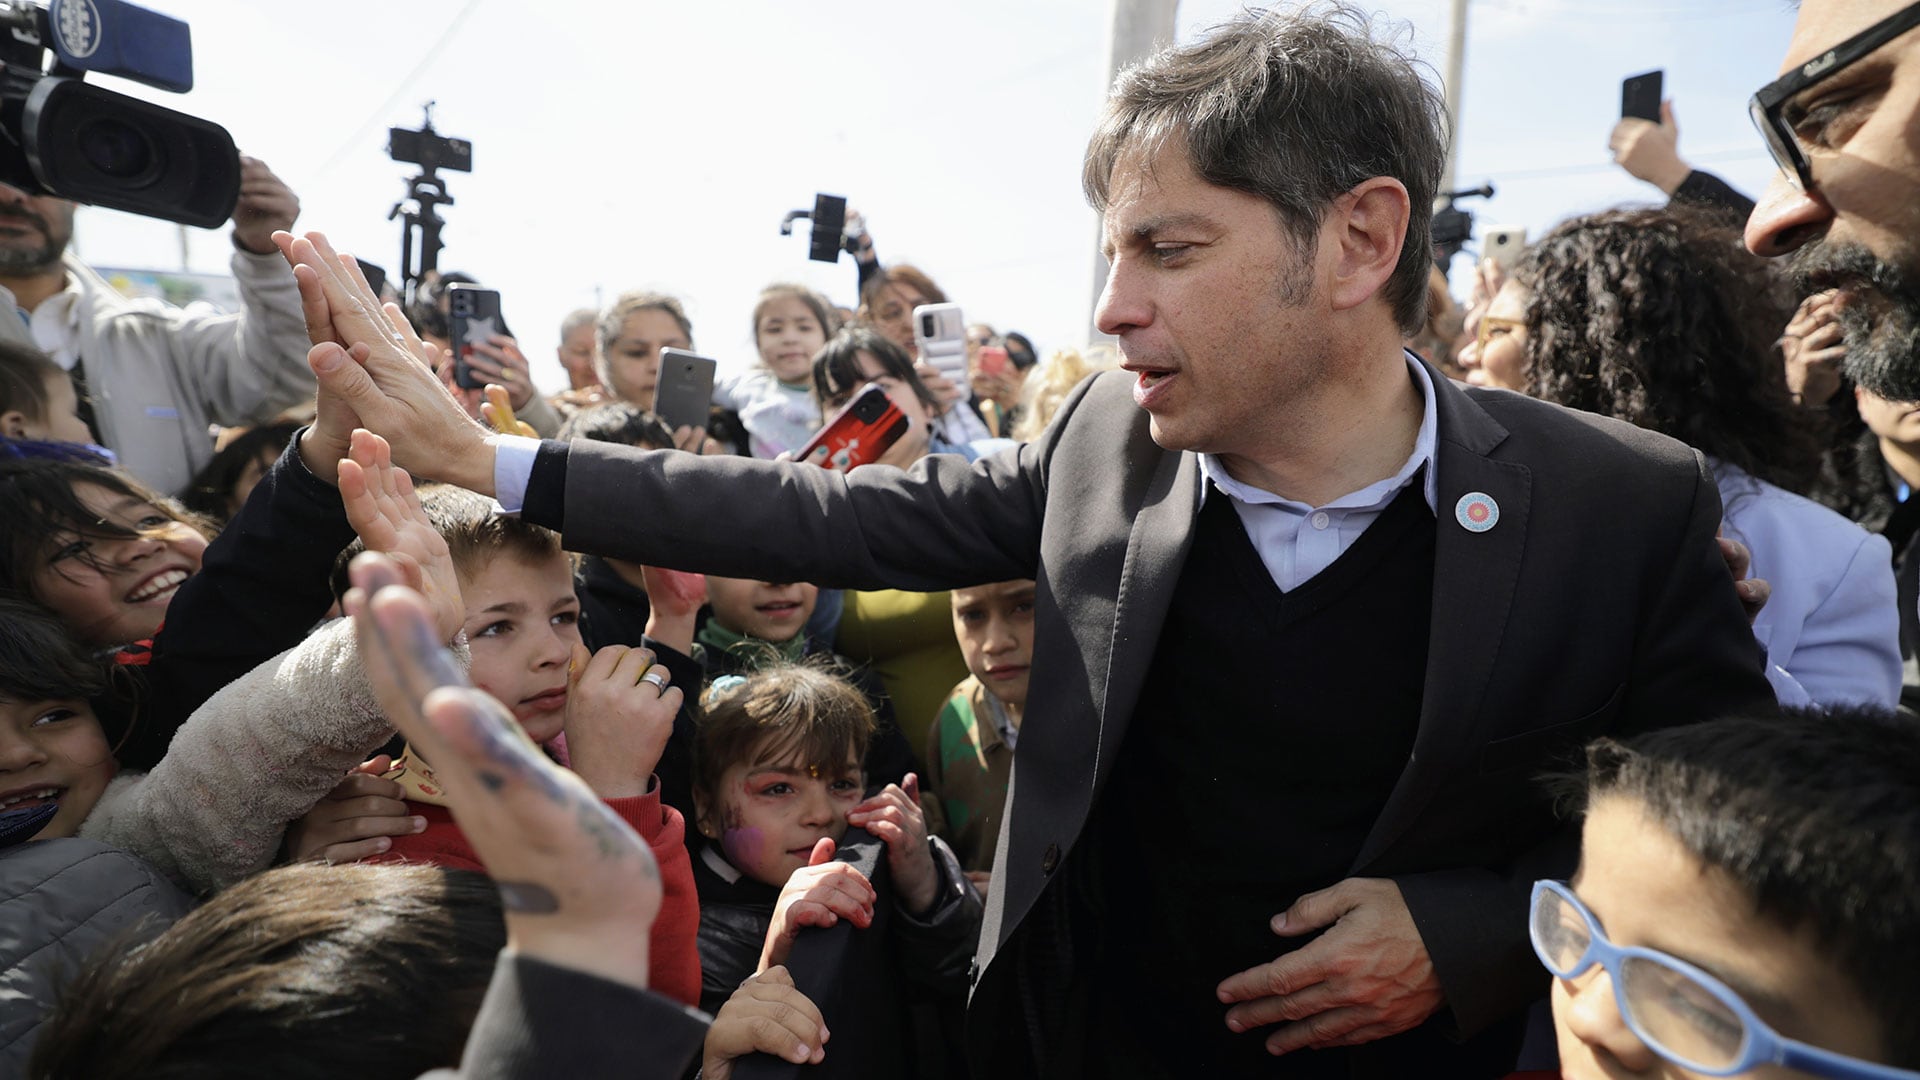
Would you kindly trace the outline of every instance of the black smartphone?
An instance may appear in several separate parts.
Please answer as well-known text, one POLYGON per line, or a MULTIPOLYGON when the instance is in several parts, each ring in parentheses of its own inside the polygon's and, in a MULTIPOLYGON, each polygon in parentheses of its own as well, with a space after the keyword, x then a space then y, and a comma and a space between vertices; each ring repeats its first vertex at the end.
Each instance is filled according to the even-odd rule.
POLYGON ((456 385, 464 389, 483 388, 488 379, 472 371, 469 363, 475 343, 490 343, 493 336, 507 333, 501 318, 500 296, 497 291, 460 283, 448 287, 449 309, 449 338, 454 356, 454 377, 456 385))
POLYGON ((707 425, 717 365, 715 360, 674 348, 661 349, 660 366, 655 388, 652 410, 672 432, 688 426, 703 430, 707 425))
POLYGON ((1638 118, 1657 123, 1661 122, 1661 105, 1663 98, 1663 70, 1654 70, 1625 78, 1622 83, 1622 118, 1638 118))

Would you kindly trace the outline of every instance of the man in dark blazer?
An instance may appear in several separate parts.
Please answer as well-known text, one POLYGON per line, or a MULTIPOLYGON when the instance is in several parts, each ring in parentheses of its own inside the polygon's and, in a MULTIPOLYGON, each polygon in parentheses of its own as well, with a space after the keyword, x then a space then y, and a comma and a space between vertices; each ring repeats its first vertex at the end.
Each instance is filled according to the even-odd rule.
POLYGON ((1120 340, 1126 369, 1080 386, 1041 441, 971 465, 955 456, 845 475, 806 466, 486 436, 452 408, 318 237, 283 242, 306 290, 325 407, 350 408, 417 473, 484 491, 565 535, 571 549, 687 569, 852 588, 938 589, 1021 577, 1037 580, 1034 671, 969 1011, 970 1064, 977 1076, 1497 1076, 1511 1069, 1524 1010, 1548 988, 1525 937, 1530 882, 1572 872, 1577 834, 1556 819, 1538 775, 1569 760, 1584 741, 1771 703, 1756 647, 1714 538, 1721 507, 1703 459, 1677 441, 1505 393, 1457 388, 1398 345, 1424 305, 1429 210, 1444 156, 1438 99, 1404 56, 1368 38, 1362 17, 1341 8, 1322 18, 1255 14, 1124 75, 1088 154, 1087 188, 1105 215, 1110 275, 1097 319, 1120 340), (368 348, 355 364, 334 343, 368 348))

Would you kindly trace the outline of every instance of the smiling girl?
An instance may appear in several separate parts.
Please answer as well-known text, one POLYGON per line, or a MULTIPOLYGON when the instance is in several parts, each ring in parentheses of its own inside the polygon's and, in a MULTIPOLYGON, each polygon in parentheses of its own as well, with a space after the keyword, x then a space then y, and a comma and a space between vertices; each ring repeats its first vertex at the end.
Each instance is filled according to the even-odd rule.
POLYGON ((58 616, 77 640, 89 646, 106 649, 153 637, 175 593, 199 568, 209 541, 200 524, 167 500, 122 471, 70 461, 0 460, 0 507, 7 511, 4 559, 0 559, 0 588, 33 599, 58 616))

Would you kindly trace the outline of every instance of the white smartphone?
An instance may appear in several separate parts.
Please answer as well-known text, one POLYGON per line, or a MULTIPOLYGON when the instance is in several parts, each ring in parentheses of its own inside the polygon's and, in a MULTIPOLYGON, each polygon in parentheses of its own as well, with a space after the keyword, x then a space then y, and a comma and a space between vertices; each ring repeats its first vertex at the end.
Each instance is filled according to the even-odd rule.
POLYGON ((1510 271, 1526 249, 1526 228, 1517 226, 1491 226, 1485 232, 1482 243, 1483 257, 1510 271))
POLYGON ((967 374, 965 322, 959 305, 950 303, 917 306, 914 310, 915 341, 920 358, 933 366, 949 379, 960 385, 965 386, 967 374))

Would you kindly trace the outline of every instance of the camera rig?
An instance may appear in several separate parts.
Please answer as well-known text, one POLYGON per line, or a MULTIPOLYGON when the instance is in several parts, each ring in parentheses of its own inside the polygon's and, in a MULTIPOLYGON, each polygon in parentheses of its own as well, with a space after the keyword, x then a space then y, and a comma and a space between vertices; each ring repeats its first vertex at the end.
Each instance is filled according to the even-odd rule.
POLYGON ((1472 235, 1473 213, 1456 206, 1457 200, 1470 197, 1492 198, 1496 191, 1490 182, 1478 187, 1440 193, 1435 200, 1436 208, 1432 216, 1430 233, 1435 265, 1444 273, 1449 270, 1451 260, 1472 235))
POLYGON ((411 302, 422 279, 437 268, 437 257, 443 247, 439 234, 444 223, 436 208, 455 204, 437 173, 439 169, 470 173, 472 169, 472 149, 470 141, 441 135, 434 129, 432 118, 433 100, 424 104, 424 123, 420 129, 389 128, 388 155, 395 162, 420 165, 422 172, 408 179, 408 195, 392 207, 387 219, 403 218, 401 271, 404 296, 411 302), (419 233, 417 266, 415 262, 415 233, 419 233))

